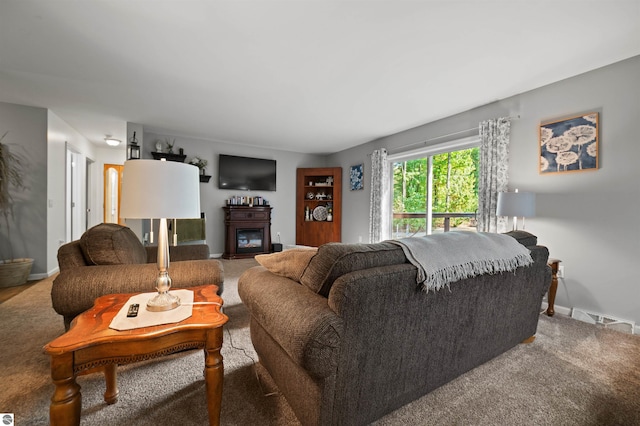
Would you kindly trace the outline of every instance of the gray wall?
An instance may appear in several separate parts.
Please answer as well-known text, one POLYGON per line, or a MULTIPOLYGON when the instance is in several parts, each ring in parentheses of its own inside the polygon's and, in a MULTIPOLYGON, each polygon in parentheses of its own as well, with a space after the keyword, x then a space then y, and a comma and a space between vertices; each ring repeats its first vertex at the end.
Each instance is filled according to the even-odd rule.
MULTIPOLYGON (((103 151, 108 154, 117 153, 117 149, 109 148, 102 150, 91 143, 83 136, 49 109, 47 115, 47 145, 46 145, 48 169, 46 177, 47 197, 45 201, 47 205, 47 261, 46 274, 50 275, 58 270, 57 253, 58 247, 68 241, 67 234, 66 207, 70 201, 67 197, 66 188, 66 151, 67 147, 79 153, 79 167, 84 169, 86 160, 93 162, 90 172, 88 198, 86 206, 80 206, 84 209, 88 207, 88 227, 102 222, 103 188, 102 169, 104 162, 99 153, 103 151)), ((81 179, 78 190, 85 193, 85 180, 81 179)), ((122 164, 122 159, 117 163, 122 164)))
POLYGON ((283 245, 295 244, 295 207, 296 169, 300 167, 321 167, 325 165, 326 157, 265 149, 242 145, 162 134, 145 131, 142 158, 152 158, 151 152, 155 150, 155 144, 159 139, 166 149, 165 139, 175 140, 174 152, 178 153, 179 148, 183 148, 187 163, 194 155, 207 160, 206 174, 213 176, 208 183, 200 183, 201 210, 206 213, 206 236, 212 255, 221 255, 224 250, 224 217, 222 207, 226 205, 226 199, 234 195, 243 196, 261 196, 268 200, 272 208, 272 239, 276 242, 276 233, 280 232, 283 245), (218 154, 225 154, 277 160, 277 191, 256 191, 248 192, 218 189, 217 174, 218 154))
MULTIPOLYGON (((640 323, 640 289, 635 268, 640 251, 640 223, 637 213, 640 209, 640 177, 635 160, 640 158, 640 146, 637 129, 640 115, 640 56, 460 114, 365 144, 330 156, 327 162, 347 169, 352 164, 365 163, 365 190, 349 191, 347 181, 344 186, 343 209, 343 242, 355 242, 360 234, 368 239, 368 209, 370 173, 370 154, 375 148, 386 147, 391 154, 408 149, 404 146, 462 130, 476 128, 481 120, 503 116, 521 116, 512 122, 510 152, 510 189, 533 191, 537 194, 536 217, 527 220, 526 230, 537 235, 540 243, 549 247, 552 256, 561 259, 565 269, 565 279, 560 281, 556 301, 557 311, 569 313, 561 307, 582 309, 640 323), (594 111, 600 113, 600 170, 577 173, 544 175, 538 174, 538 126, 542 122, 568 117, 594 111)), ((429 143, 440 143, 453 138, 440 138, 429 143)), ((467 132, 454 138, 471 135, 467 132)))
MULTIPOLYGON (((9 131, 5 142, 16 145, 28 159, 29 172, 27 178, 28 190, 14 195, 16 202, 16 221, 11 233, 11 240, 15 251, 13 256, 35 258, 30 279, 40 279, 57 272, 57 251, 59 246, 66 242, 65 234, 66 228, 65 211, 66 195, 65 184, 66 146, 70 145, 81 154, 82 160, 89 159, 94 162, 91 173, 90 204, 89 227, 102 221, 102 197, 103 185, 102 170, 104 162, 115 162, 122 165, 124 158, 124 149, 117 149, 96 147, 52 111, 46 109, 0 102, 0 134, 9 131)), ((0 225, 0 258, 8 256, 8 240, 5 227, 0 225)))
MULTIPOLYGON (((37 108, 0 102, 0 135, 9 132, 2 142, 11 145, 11 149, 21 153, 27 159, 27 174, 25 183, 29 188, 22 192, 13 191, 15 220, 11 224, 10 240, 13 247, 13 254, 15 258, 25 257, 34 258, 34 263, 32 269, 33 273, 44 272, 47 266, 47 134, 47 109, 37 108)), ((10 246, 4 219, 0 217, 0 260, 9 257, 10 246)))

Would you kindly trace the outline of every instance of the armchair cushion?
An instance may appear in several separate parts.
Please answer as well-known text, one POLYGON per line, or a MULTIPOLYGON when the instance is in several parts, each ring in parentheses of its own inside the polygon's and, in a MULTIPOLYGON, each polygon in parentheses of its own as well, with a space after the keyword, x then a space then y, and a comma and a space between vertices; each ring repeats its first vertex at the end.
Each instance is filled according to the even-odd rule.
POLYGON ((80 246, 86 261, 88 265, 106 265, 129 264, 137 264, 146 263, 147 259, 147 254, 145 248, 130 228, 111 223, 102 223, 87 230, 82 236, 80 246))

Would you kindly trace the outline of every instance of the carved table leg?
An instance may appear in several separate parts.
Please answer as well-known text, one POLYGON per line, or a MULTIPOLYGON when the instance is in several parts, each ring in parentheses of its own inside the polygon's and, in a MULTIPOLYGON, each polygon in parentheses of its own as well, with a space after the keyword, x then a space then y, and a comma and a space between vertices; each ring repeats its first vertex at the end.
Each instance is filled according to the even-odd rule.
POLYGON ((104 399, 107 404, 113 404, 117 402, 119 391, 117 387, 117 377, 116 373, 117 365, 115 364, 109 364, 104 367, 104 371, 106 386, 106 390, 104 395, 104 399))
POLYGON ((209 418, 209 424, 213 426, 218 426, 220 423, 220 416, 222 396, 223 378, 223 358, 220 352, 222 346, 223 334, 222 336, 223 327, 218 327, 208 332, 205 350, 205 369, 204 373, 206 383, 207 403, 209 418))
POLYGON ((50 424, 53 426, 66 425, 80 425, 81 403, 81 399, 80 386, 76 383, 73 362, 74 354, 71 352, 56 356, 52 356, 51 361, 51 372, 52 380, 55 386, 54 394, 51 399, 50 410, 50 424))

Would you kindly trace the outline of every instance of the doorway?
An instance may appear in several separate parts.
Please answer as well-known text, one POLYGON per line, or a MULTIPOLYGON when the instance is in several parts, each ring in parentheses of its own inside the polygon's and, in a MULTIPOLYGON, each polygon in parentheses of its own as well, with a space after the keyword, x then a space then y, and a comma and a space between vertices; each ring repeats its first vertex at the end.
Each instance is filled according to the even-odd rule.
POLYGON ((104 167, 104 221, 106 223, 116 223, 121 225, 125 225, 120 215, 121 188, 123 168, 123 165, 109 164, 105 164, 104 167))
POLYGON ((79 239, 86 229, 86 197, 85 176, 86 170, 84 165, 85 157, 67 142, 66 147, 66 187, 65 204, 66 226, 65 237, 67 242, 73 241, 79 239))

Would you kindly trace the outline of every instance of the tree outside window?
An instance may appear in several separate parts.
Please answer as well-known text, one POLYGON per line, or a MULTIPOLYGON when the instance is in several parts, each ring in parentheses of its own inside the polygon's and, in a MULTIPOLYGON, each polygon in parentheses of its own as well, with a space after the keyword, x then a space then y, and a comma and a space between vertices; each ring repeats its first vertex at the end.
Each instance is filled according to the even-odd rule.
POLYGON ((426 201, 431 200, 430 213, 434 215, 431 225, 431 232, 443 232, 445 228, 445 220, 449 220, 449 226, 458 230, 466 230, 475 231, 475 215, 478 203, 479 147, 449 152, 423 158, 393 163, 393 237, 424 235, 429 231, 426 221, 429 211, 426 201), (456 217, 445 213, 457 214, 467 214, 466 217, 456 217), (449 216, 448 219, 439 216, 449 216), (397 217, 404 213, 404 217, 397 217))

